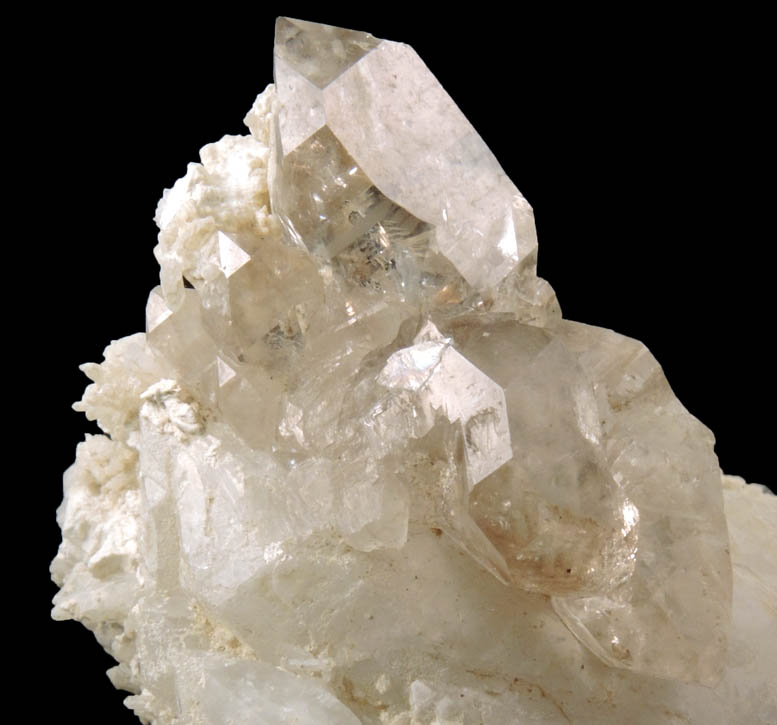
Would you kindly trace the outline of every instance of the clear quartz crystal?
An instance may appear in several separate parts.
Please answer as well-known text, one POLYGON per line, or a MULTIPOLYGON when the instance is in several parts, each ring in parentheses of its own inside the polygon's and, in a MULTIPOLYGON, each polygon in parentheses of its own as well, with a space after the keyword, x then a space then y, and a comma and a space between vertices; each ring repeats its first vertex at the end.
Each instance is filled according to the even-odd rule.
POLYGON ((207 145, 158 208, 160 284, 148 297, 146 333, 112 343, 102 364, 83 366, 93 383, 78 406, 110 436, 88 436, 65 478, 65 500, 58 514, 64 540, 51 571, 60 587, 53 616, 81 619, 119 663, 110 673, 115 684, 134 693, 126 702, 145 723, 377 723, 662 722, 777 722, 775 638, 777 507, 773 496, 727 478, 725 505, 712 434, 675 398, 657 362, 641 343, 608 330, 562 320, 552 288, 536 275, 537 245, 531 209, 478 135, 411 47, 360 32, 279 17, 276 27, 274 80, 245 118, 251 134, 207 145))

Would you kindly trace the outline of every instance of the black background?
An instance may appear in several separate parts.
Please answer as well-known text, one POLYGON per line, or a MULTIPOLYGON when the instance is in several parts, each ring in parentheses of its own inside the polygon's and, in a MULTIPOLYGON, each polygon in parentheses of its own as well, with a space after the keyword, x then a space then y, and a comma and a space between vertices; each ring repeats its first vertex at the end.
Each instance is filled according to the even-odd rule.
POLYGON ((555 288, 566 317, 614 329, 644 341, 660 361, 675 392, 686 407, 715 432, 722 469, 774 487, 770 460, 774 395, 771 244, 773 240, 767 154, 765 50, 758 17, 711 14, 681 16, 675 11, 634 7, 628 14, 547 6, 542 13, 515 4, 512 15, 489 10, 424 12, 374 4, 351 10, 305 9, 286 2, 269 12, 245 14, 229 7, 203 15, 184 10, 168 23, 115 9, 108 15, 47 17, 47 31, 32 45, 41 64, 28 89, 34 145, 41 150, 25 185, 36 210, 29 224, 27 271, 34 270, 32 295, 43 295, 47 307, 28 306, 31 362, 44 372, 38 411, 44 412, 46 453, 36 465, 34 510, 40 553, 35 565, 36 597, 30 611, 37 632, 43 630, 40 656, 52 664, 40 676, 51 680, 49 696, 60 699, 64 722, 135 722, 103 673, 112 662, 79 624, 48 622, 48 602, 57 589, 47 582, 46 568, 60 540, 53 513, 61 498, 61 471, 73 461, 75 444, 96 428, 69 408, 87 382, 76 365, 100 359, 109 340, 143 330, 145 299, 157 279, 153 215, 158 198, 198 157, 198 148, 227 134, 247 133, 241 122, 256 95, 272 80, 273 21, 278 13, 370 31, 376 36, 411 43, 475 126, 535 210, 540 246, 539 271, 555 288))

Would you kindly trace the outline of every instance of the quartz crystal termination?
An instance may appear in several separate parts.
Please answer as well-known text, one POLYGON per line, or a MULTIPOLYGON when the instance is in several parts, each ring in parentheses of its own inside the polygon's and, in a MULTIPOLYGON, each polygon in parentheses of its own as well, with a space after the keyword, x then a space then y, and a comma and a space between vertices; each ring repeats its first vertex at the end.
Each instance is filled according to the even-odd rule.
POLYGON ((766 491, 727 477, 725 502, 711 433, 676 400, 656 360, 642 344, 614 332, 563 320, 552 288, 536 275, 537 246, 532 211, 483 142, 411 47, 359 32, 280 17, 276 25, 275 84, 260 95, 245 120, 252 134, 211 143, 161 201, 157 213, 161 286, 149 294, 146 332, 112 343, 102 364, 83 366, 93 383, 77 405, 108 434, 86 438, 65 478, 65 500, 57 515, 64 537, 51 571, 59 586, 53 617, 82 620, 119 663, 109 674, 143 722, 158 723, 370 723, 655 722, 765 723, 777 720, 775 638, 777 503, 766 491))
POLYGON ((280 19, 276 25, 275 78, 279 107, 274 128, 272 206, 294 239, 323 256, 350 266, 391 267, 400 286, 411 275, 419 275, 437 293, 452 283, 471 292, 486 292, 496 287, 512 270, 531 259, 538 245, 530 206, 502 170, 492 153, 412 48, 400 43, 378 40, 365 33, 332 29, 296 20, 280 19), (366 245, 367 253, 356 251, 366 245))

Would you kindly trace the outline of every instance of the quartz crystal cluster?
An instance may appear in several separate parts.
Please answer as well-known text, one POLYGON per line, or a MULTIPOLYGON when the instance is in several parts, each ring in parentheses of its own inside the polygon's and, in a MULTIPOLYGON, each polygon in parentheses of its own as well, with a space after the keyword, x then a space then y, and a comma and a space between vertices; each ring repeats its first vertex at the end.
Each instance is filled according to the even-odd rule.
POLYGON ((202 149, 201 158, 163 197, 157 211, 161 283, 148 297, 146 331, 111 343, 102 363, 82 366, 92 381, 78 407, 106 433, 86 438, 65 478, 65 499, 58 516, 64 539, 51 570, 59 586, 53 617, 82 621, 119 663, 108 673, 142 721, 161 724, 346 723, 777 723, 777 500, 764 489, 720 474, 710 433, 674 396, 658 363, 642 344, 614 332, 564 320, 551 287, 536 275, 537 245, 532 209, 470 124, 411 47, 359 32, 282 18, 276 24, 273 84, 260 95, 245 119, 251 135, 227 137, 202 149))

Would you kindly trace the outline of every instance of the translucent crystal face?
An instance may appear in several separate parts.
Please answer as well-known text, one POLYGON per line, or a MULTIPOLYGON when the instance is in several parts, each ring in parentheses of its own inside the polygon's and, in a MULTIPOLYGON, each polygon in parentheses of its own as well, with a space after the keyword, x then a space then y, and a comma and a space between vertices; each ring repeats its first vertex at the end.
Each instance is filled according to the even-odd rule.
POLYGON ((400 254, 408 238, 448 260, 451 283, 459 277, 476 292, 487 293, 531 255, 537 245, 531 208, 501 169, 492 153, 413 50, 404 44, 376 40, 369 35, 282 18, 276 28, 275 78, 279 102, 275 128, 273 179, 271 189, 273 208, 293 237, 316 252, 333 257, 377 224, 383 226, 382 243, 397 247, 400 254))
POLYGON ((391 299, 408 300, 414 303, 446 304, 453 300, 460 302, 472 292, 449 261, 430 247, 434 239, 434 229, 432 225, 417 218, 387 198, 366 176, 327 127, 320 129, 283 157, 273 189, 273 208, 278 210, 291 239, 306 247, 317 257, 329 262, 342 279, 369 289, 377 295, 386 294, 391 299))
POLYGON ((318 88, 323 88, 333 81, 381 42, 368 33, 282 17, 276 21, 275 36, 275 64, 286 64, 299 76, 318 88))

